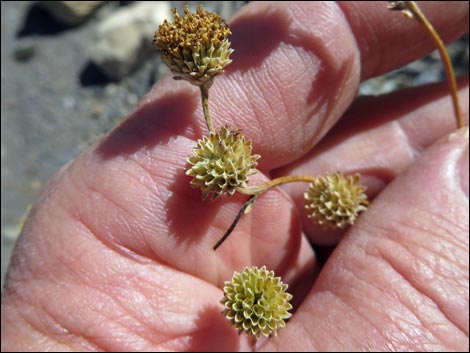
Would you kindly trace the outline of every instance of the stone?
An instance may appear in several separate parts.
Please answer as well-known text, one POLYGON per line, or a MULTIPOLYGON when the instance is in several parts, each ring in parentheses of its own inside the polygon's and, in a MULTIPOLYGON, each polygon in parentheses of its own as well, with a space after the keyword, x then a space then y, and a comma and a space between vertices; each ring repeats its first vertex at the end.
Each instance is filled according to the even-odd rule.
POLYGON ((97 7, 104 3, 104 1, 39 1, 40 4, 46 11, 51 16, 58 22, 62 24, 69 25, 77 25, 85 21, 97 7))
POLYGON ((169 2, 165 1, 149 2, 141 1, 125 7, 116 11, 103 20, 96 28, 94 44, 91 50, 90 59, 109 79, 117 81, 121 79, 141 64, 156 51, 152 46, 152 42, 154 33, 160 24, 163 23, 164 19, 171 18, 171 14, 169 2))
POLYGON ((36 45, 31 41, 19 41, 15 46, 15 48, 13 52, 13 55, 16 61, 21 62, 25 62, 31 60, 34 55, 36 51, 36 45))

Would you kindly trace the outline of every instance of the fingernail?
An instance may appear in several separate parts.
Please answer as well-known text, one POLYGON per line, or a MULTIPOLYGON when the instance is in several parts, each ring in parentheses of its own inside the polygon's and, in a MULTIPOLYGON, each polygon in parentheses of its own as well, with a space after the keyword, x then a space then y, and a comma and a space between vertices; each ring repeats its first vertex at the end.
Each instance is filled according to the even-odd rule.
POLYGON ((469 150, 468 143, 467 145, 461 156, 459 161, 460 175, 460 179, 462 187, 463 190, 467 197, 469 196, 469 150))

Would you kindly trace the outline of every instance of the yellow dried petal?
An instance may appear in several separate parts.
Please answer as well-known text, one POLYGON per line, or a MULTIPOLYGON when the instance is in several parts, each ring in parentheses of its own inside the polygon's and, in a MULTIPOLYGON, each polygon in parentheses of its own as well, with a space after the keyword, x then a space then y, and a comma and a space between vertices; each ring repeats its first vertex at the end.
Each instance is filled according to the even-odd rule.
POLYGON ((170 68, 177 78, 182 78, 196 85, 210 85, 215 76, 221 74, 226 66, 231 63, 230 56, 234 50, 230 48, 230 43, 227 38, 232 33, 224 20, 216 13, 204 11, 199 4, 195 13, 191 13, 186 5, 183 18, 173 9, 174 21, 165 20, 154 36, 153 45, 161 51, 162 58, 170 68))

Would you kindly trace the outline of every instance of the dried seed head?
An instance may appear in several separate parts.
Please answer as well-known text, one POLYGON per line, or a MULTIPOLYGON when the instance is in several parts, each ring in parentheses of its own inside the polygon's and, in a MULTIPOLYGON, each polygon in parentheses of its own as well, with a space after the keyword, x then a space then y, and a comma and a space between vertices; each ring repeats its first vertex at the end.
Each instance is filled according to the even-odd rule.
POLYGON ((190 184, 194 187, 201 188, 204 200, 211 192, 213 200, 223 193, 227 193, 232 196, 238 187, 245 187, 248 181, 249 176, 256 173, 257 159, 261 157, 258 155, 251 155, 252 147, 251 141, 245 141, 244 137, 240 131, 231 131, 225 126, 216 134, 211 133, 209 137, 205 137, 197 142, 197 146, 193 149, 193 156, 189 157, 188 161, 191 166, 185 173, 193 178, 190 184))
POLYGON ((181 17, 173 8, 174 22, 172 23, 167 20, 160 26, 154 37, 153 43, 155 47, 161 50, 162 57, 176 77, 184 79, 198 86, 206 84, 210 86, 214 77, 222 73, 224 68, 233 61, 229 58, 233 51, 227 38, 232 33, 225 22, 218 14, 204 11, 199 4, 196 13, 191 13, 186 5, 184 9, 185 16, 181 17))
POLYGON ((292 316, 288 311, 292 309, 292 305, 288 302, 292 299, 292 295, 286 292, 288 285, 283 283, 280 277, 275 277, 273 271, 268 271, 265 266, 258 268, 254 266, 252 267, 246 267, 241 273, 235 272, 231 281, 225 282, 224 291, 224 297, 221 301, 225 308, 223 314, 236 329, 238 329, 239 333, 244 332, 248 335, 258 337, 261 335, 267 336, 275 336, 278 330, 286 326, 285 320, 292 316))
POLYGON ((310 184, 308 191, 304 195, 307 202, 305 206, 309 213, 308 218, 314 218, 320 225, 343 228, 348 224, 354 224, 358 214, 366 209, 368 203, 366 194, 364 192, 366 187, 358 184, 360 177, 358 174, 349 176, 344 176, 340 171, 332 175, 326 174, 318 178, 310 184))

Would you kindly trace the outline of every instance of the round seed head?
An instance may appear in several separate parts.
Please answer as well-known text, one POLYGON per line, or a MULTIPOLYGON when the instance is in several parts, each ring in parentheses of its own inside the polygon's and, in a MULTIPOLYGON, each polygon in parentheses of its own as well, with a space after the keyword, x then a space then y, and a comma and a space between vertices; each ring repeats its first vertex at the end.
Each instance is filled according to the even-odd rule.
POLYGON ((308 218, 314 218, 319 224, 327 226, 343 228, 348 224, 353 225, 359 213, 365 210, 368 204, 367 197, 365 193, 366 187, 358 184, 361 176, 357 175, 344 176, 340 171, 332 175, 326 174, 318 178, 310 184, 308 191, 304 195, 306 202, 305 208, 309 211, 308 218))
POLYGON ((261 335, 268 337, 277 335, 277 331, 286 325, 285 321, 292 316, 288 311, 292 309, 292 305, 288 302, 292 299, 292 295, 286 292, 288 285, 283 283, 280 277, 275 277, 273 271, 268 271, 265 266, 258 268, 254 266, 252 267, 246 267, 241 273, 235 272, 231 281, 225 282, 224 291, 224 297, 221 301, 225 308, 222 313, 239 332, 244 332, 248 335, 258 337, 261 335))
POLYGON ((191 185, 202 190, 204 200, 211 192, 213 200, 223 193, 227 193, 232 196, 238 187, 245 187, 248 182, 248 177, 256 173, 257 159, 261 157, 258 155, 251 155, 252 149, 252 145, 251 141, 247 141, 240 131, 231 131, 225 126, 216 134, 211 133, 208 137, 198 140, 197 145, 193 150, 193 155, 187 159, 191 166, 186 172, 187 175, 192 176, 191 185))
POLYGON ((160 26, 154 37, 153 44, 157 49, 161 50, 162 57, 177 79, 184 79, 198 86, 206 84, 210 86, 214 77, 222 73, 224 68, 231 63, 230 55, 233 51, 227 38, 232 33, 224 20, 217 13, 207 12, 199 5, 195 13, 191 13, 186 5, 184 9, 185 16, 181 17, 175 9, 173 9, 174 20, 172 24, 167 20, 160 26))

